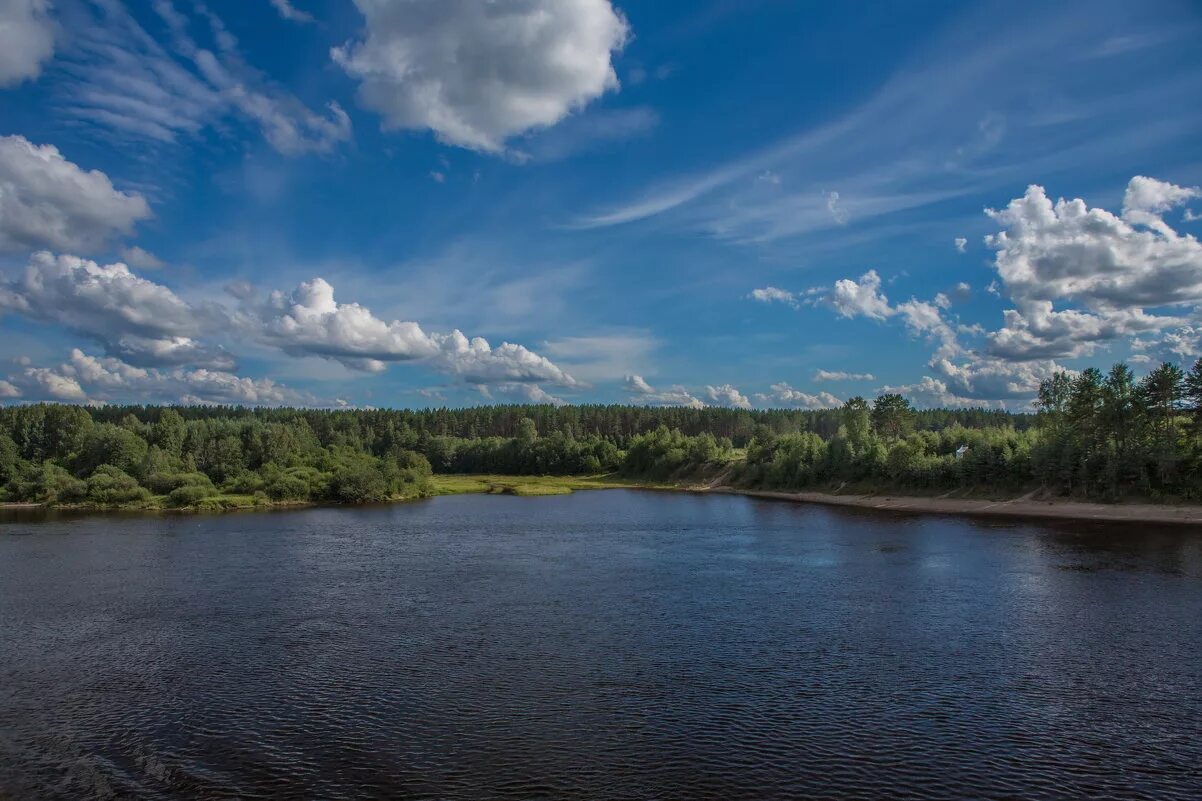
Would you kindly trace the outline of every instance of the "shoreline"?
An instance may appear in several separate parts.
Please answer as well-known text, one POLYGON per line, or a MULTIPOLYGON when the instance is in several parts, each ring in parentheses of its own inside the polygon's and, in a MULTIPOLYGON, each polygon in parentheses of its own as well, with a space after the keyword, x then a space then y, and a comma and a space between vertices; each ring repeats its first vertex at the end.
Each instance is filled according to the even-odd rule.
POLYGON ((875 510, 927 514, 947 514, 984 517, 1122 523, 1145 523, 1202 526, 1202 505, 1132 503, 1108 504, 1067 500, 1037 500, 1022 498, 1004 500, 968 499, 891 495, 839 495, 817 492, 797 492, 742 489, 722 486, 694 488, 692 492, 741 495, 765 499, 875 510))
MULTIPOLYGON (((498 494, 522 497, 553 496, 588 490, 618 489, 736 495, 769 500, 915 514, 942 514, 980 517, 1119 523, 1151 523, 1202 527, 1202 504, 1117 503, 1109 504, 1063 499, 1035 500, 1028 496, 999 500, 994 499, 896 495, 891 493, 871 494, 839 494, 811 491, 758 490, 720 485, 672 483, 623 479, 612 476, 510 476, 467 474, 436 475, 431 495, 393 499, 380 504, 408 503, 442 496, 468 494, 498 494)), ((25 502, 0 502, 0 512, 44 510, 90 514, 125 513, 201 515, 251 511, 279 511, 343 505, 308 501, 277 501, 254 505, 232 504, 223 508, 134 506, 100 507, 79 503, 59 506, 25 502)))

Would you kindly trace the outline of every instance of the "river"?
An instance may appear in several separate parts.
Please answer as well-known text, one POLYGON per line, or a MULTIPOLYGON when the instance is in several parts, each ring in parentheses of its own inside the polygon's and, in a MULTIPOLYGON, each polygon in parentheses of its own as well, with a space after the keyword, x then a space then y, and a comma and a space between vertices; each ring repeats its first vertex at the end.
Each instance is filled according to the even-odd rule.
POLYGON ((426 798, 430 799, 1111 798, 1202 798, 1202 533, 1191 529, 988 521, 879 513, 742 498, 613 490, 543 498, 456 496, 403 505, 203 516, 88 516, 8 511, 0 519, 0 798, 426 798))

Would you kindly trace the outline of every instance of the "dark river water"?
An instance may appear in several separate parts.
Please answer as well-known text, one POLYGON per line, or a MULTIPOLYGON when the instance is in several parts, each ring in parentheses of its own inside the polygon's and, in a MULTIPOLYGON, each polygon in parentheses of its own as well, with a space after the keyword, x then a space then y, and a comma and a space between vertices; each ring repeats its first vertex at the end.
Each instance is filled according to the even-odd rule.
POLYGON ((389 507, 192 517, 0 518, 0 798, 421 798, 438 799, 1107 798, 1202 799, 1202 532, 1180 528, 981 522, 952 517, 909 517, 731 497, 604 491, 549 498, 462 496, 389 507))

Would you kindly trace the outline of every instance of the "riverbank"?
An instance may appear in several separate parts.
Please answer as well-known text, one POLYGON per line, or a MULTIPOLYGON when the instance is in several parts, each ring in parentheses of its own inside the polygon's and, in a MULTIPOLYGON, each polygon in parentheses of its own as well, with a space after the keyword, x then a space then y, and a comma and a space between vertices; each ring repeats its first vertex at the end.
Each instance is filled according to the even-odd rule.
POLYGON ((434 495, 475 494, 498 494, 528 497, 570 494, 575 491, 607 489, 665 489, 682 490, 690 488, 683 484, 669 484, 624 478, 611 474, 588 476, 523 476, 456 474, 441 474, 432 477, 434 495))
POLYGON ((1058 499, 1038 500, 1029 497, 1001 500, 890 495, 841 495, 832 493, 755 490, 721 486, 717 487, 697 487, 692 490, 701 493, 711 492, 796 502, 900 512, 1010 518, 1032 518, 1089 521, 1191 525, 1202 525, 1202 505, 1131 503, 1105 504, 1058 499))
MULTIPOLYGON (((432 475, 430 486, 420 494, 393 497, 381 503, 406 503, 439 496, 465 494, 488 494, 530 497, 564 495, 577 491, 605 489, 687 489, 684 485, 659 483, 620 478, 611 474, 587 476, 522 476, 459 474, 432 475)), ((186 506, 170 506, 166 495, 152 496, 147 500, 129 504, 101 505, 85 503, 45 504, 26 502, 0 502, 0 510, 34 510, 41 509, 76 512, 140 512, 197 514, 241 511, 295 509, 324 505, 338 505, 314 500, 271 500, 260 495, 218 494, 204 498, 199 504, 186 506)))
MULTIPOLYGON (((1135 523, 1139 522, 1202 526, 1202 505, 1135 503, 1102 504, 1064 499, 1037 499, 1030 495, 1008 499, 937 496, 910 496, 887 493, 798 492, 746 489, 713 483, 648 481, 624 478, 612 474, 587 476, 525 476, 454 474, 433 475, 428 495, 392 498, 388 503, 412 502, 429 497, 464 494, 487 494, 529 497, 564 495, 579 491, 613 489, 635 489, 679 492, 733 494, 766 499, 899 512, 1009 518, 1028 518, 1135 523)), ((0 510, 26 510, 42 508, 80 512, 130 511, 196 513, 291 509, 322 505, 313 501, 270 501, 252 496, 222 495, 210 498, 200 507, 166 507, 164 497, 155 497, 149 504, 101 507, 79 504, 46 506, 28 503, 0 503, 0 510)))

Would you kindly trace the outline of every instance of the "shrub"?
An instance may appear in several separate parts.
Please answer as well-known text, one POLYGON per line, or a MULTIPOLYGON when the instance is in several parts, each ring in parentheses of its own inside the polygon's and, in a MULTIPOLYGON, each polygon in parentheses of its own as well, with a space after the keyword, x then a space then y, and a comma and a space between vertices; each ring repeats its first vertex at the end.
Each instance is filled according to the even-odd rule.
POLYGON ((357 465, 340 469, 334 474, 330 486, 333 499, 343 503, 360 503, 386 500, 389 496, 389 490, 386 482, 378 469, 367 465, 359 466, 357 465))
POLYGON ((266 484, 265 489, 266 495, 276 501, 287 500, 307 500, 310 496, 310 485, 303 477, 290 473, 276 476, 266 484))
POLYGON ((211 497, 216 494, 216 490, 211 485, 207 487, 202 485, 185 485, 172 490, 167 497, 168 504, 173 507, 195 506, 205 499, 211 497))
POLYGON ((115 505, 137 503, 144 503, 150 500, 150 492, 139 485, 134 478, 113 465, 100 465, 86 481, 86 495, 90 502, 103 505, 115 505))
POLYGON ((178 488, 188 486, 196 486, 214 488, 211 480, 204 474, 195 472, 189 473, 160 473, 153 473, 147 478, 145 484, 153 492, 157 494, 167 494, 178 488))

